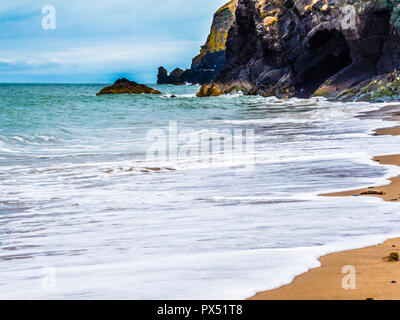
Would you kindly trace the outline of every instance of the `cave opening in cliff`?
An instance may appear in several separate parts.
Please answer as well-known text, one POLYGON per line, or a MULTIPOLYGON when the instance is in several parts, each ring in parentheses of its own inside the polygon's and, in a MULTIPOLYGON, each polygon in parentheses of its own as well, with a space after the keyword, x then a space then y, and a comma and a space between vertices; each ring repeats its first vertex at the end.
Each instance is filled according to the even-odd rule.
POLYGON ((309 50, 308 55, 313 57, 314 64, 304 69, 298 76, 298 84, 297 88, 299 97, 304 98, 308 98, 328 79, 351 64, 352 62, 350 53, 350 49, 343 35, 336 30, 323 30, 316 33, 309 41, 309 50))

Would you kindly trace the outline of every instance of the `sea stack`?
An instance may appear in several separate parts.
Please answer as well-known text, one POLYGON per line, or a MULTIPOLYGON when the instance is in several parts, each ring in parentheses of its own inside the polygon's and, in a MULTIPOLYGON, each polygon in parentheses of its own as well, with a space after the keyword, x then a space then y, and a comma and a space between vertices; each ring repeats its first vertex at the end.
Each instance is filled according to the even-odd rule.
MULTIPOLYGON (((400 61, 400 8, 395 0, 376 1, 312 0, 239 0, 235 16, 226 44, 226 62, 214 81, 214 87, 218 87, 224 93, 240 89, 246 94, 257 94, 265 96, 276 96, 280 98, 322 96, 335 100, 350 101, 371 101, 391 97, 398 97, 400 93, 400 84, 398 72, 400 61)), ((214 93, 212 90, 202 90, 202 94, 208 91, 214 93)))
POLYGON ((238 1, 239 0, 232 0, 217 10, 214 16, 210 32, 206 42, 201 48, 200 52, 192 61, 191 68, 184 71, 184 70, 177 68, 170 73, 163 67, 160 67, 158 73, 158 84, 170 84, 179 85, 187 83, 192 83, 203 84, 211 82, 216 76, 226 61, 225 52, 226 47, 225 44, 228 37, 228 32, 230 28, 235 20, 235 13, 238 1))
POLYGON ((142 84, 139 84, 133 81, 131 81, 125 78, 121 78, 123 79, 119 79, 112 85, 104 88, 96 95, 115 94, 163 94, 159 91, 142 84))

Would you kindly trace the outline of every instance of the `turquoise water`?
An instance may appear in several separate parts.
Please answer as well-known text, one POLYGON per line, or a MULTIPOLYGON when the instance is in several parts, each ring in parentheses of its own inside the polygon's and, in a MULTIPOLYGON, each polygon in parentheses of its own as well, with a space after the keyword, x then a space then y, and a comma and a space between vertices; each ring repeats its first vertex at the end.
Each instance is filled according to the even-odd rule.
MULTIPOLYGON (((372 244, 400 233, 397 205, 374 199, 345 198, 341 200, 317 197, 322 192, 386 183, 385 178, 399 173, 397 168, 380 166, 369 160, 375 154, 400 153, 398 137, 375 137, 370 134, 377 127, 393 126, 393 123, 370 119, 361 120, 355 117, 360 112, 379 109, 383 105, 330 103, 322 99, 291 100, 233 95, 200 99, 195 97, 196 86, 152 86, 162 91, 163 95, 139 95, 95 96, 104 85, 3 85, 0 91, 0 298, 80 298, 165 299, 196 298, 245 298, 258 291, 289 283, 293 277, 318 264, 317 258, 325 253, 372 244), (178 130, 178 150, 184 145, 194 146, 202 132, 211 141, 238 131, 244 133, 248 130, 254 134, 254 146, 236 158, 220 159, 220 155, 210 161, 182 152, 177 160, 148 155, 154 141, 148 138, 151 133, 162 134, 169 142, 170 128, 175 122, 178 130)), ((162 152, 171 150, 168 142, 162 152)))

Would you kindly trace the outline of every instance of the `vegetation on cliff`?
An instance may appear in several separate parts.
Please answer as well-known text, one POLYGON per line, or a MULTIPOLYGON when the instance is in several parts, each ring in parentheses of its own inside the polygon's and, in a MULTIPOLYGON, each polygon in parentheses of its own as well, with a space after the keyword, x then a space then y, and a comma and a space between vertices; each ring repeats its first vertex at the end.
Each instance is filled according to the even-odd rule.
POLYGON ((209 54, 217 52, 225 51, 226 47, 226 41, 228 37, 228 33, 231 26, 235 20, 235 11, 237 6, 238 0, 233 0, 218 9, 214 16, 213 21, 211 28, 210 33, 205 44, 201 47, 200 54, 193 59, 192 64, 192 68, 197 65, 201 65, 203 59, 209 54))
POLYGON ((169 74, 165 68, 161 67, 159 68, 158 77, 158 84, 172 84, 197 83, 203 84, 211 82, 219 72, 226 60, 225 56, 226 42, 229 30, 235 19, 235 12, 238 0, 232 0, 217 10, 214 16, 211 28, 210 33, 205 44, 201 47, 199 55, 193 58, 191 68, 184 71, 178 68, 169 74))

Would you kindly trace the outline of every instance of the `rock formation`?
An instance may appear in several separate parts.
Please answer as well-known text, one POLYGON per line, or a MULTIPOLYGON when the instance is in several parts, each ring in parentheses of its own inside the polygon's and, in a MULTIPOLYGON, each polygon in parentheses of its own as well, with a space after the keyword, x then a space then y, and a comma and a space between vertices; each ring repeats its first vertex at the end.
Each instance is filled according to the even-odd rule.
POLYGON ((181 85, 186 83, 188 78, 185 74, 185 71, 179 68, 174 69, 168 76, 168 72, 164 67, 160 67, 158 71, 158 79, 157 83, 160 84, 168 84, 181 85))
POLYGON ((197 83, 202 84, 211 82, 218 73, 225 62, 225 45, 229 30, 235 19, 235 12, 238 0, 233 0, 217 10, 214 16, 210 33, 206 42, 201 48, 200 54, 193 58, 191 68, 184 71, 184 70, 177 68, 168 75, 167 70, 163 67, 159 67, 158 78, 158 84, 174 84, 197 83))
POLYGON ((157 90, 151 88, 145 85, 139 84, 133 81, 130 81, 125 78, 121 78, 123 79, 119 79, 112 85, 104 88, 96 95, 113 94, 144 94, 142 93, 149 94, 161 94, 161 92, 157 90))
POLYGON ((241 90, 246 94, 260 94, 266 96, 274 95, 282 98, 297 97, 306 98, 315 95, 336 99, 353 100, 371 100, 389 92, 396 96, 400 91, 397 71, 400 61, 400 2, 396 0, 239 0, 235 21, 230 30, 226 45, 226 62, 211 86, 207 85, 199 94, 210 91, 226 93, 235 90, 241 90))

